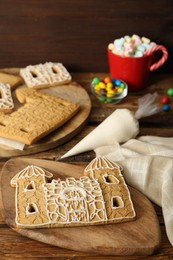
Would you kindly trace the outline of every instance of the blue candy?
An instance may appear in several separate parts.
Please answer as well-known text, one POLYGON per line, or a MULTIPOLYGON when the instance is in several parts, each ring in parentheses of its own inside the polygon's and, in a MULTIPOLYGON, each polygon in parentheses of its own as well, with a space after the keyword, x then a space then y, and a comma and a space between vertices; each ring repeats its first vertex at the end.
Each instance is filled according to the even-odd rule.
POLYGON ((165 113, 166 112, 170 111, 171 108, 169 104, 164 104, 166 105, 163 105, 162 109, 165 113))
POLYGON ((121 82, 121 80, 115 80, 115 82, 116 86, 120 86, 121 82))

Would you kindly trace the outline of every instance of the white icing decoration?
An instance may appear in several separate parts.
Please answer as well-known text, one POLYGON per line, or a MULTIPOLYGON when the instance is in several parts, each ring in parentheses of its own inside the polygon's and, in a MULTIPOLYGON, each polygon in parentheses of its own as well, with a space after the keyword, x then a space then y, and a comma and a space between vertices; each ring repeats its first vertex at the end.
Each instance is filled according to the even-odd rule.
POLYGON ((17 182, 20 178, 24 179, 25 178, 31 178, 33 176, 43 176, 48 178, 52 178, 53 174, 48 172, 49 171, 45 171, 41 168, 36 166, 30 165, 28 166, 22 170, 16 175, 15 175, 13 179, 12 177, 11 184, 12 186, 17 184, 17 182))
POLYGON ((112 161, 108 160, 106 157, 102 156, 99 156, 97 157, 89 163, 89 165, 85 168, 85 172, 91 172, 93 175, 94 170, 105 169, 112 169, 110 170, 116 169, 120 169, 120 168, 117 164, 112 161))
POLYGON ((53 180, 51 184, 45 184, 45 191, 47 195, 46 197, 49 198, 53 195, 51 203, 48 202, 47 208, 50 219, 54 218, 54 224, 60 217, 64 220, 57 222, 61 224, 70 223, 77 223, 79 222, 84 223, 88 223, 92 221, 96 216, 97 220, 93 222, 105 221, 107 220, 106 211, 102 193, 99 183, 94 178, 94 180, 84 176, 82 176, 79 180, 71 179, 73 178, 68 178, 64 181, 57 180, 53 180), (55 206, 55 210, 53 212, 49 212, 48 207, 53 204, 55 206), (99 201, 102 205, 102 209, 97 209, 95 203, 99 201), (93 212, 90 216, 89 209, 92 205, 93 209, 93 212), (102 211, 103 219, 98 215, 99 211, 102 211), (64 210, 65 214, 60 213, 60 207, 64 210), (100 197, 100 199, 96 202, 96 197, 100 197), (58 190, 59 187, 59 193, 55 193, 55 190, 58 190), (71 187, 71 181, 75 184, 71 187), (68 192, 68 197, 67 195, 68 192), (83 222, 82 220, 83 217, 83 222))
POLYGON ((56 83, 64 83, 71 80, 71 76, 70 75, 64 66, 60 63, 58 63, 46 62, 45 64, 31 65, 30 65, 25 68, 20 70, 20 74, 24 79, 28 86, 28 87, 32 87, 42 85, 52 85, 56 83))
MULTIPOLYGON (((119 220, 129 218, 134 218, 135 214, 129 191, 125 182, 121 174, 120 167, 115 163, 110 161, 104 157, 98 157, 92 161, 86 169, 86 171, 91 172, 93 176, 95 170, 102 169, 109 169, 111 170, 116 169, 122 182, 126 189, 129 201, 130 201, 133 212, 131 216, 121 216, 112 218, 108 218, 106 210, 105 203, 101 188, 103 184, 108 185, 110 184, 106 182, 100 183, 98 182, 100 181, 92 177, 85 176, 81 176, 78 180, 72 177, 62 181, 59 179, 55 180, 54 178, 50 183, 46 183, 46 177, 49 178, 53 175, 47 171, 45 171, 41 168, 36 166, 30 165, 21 171, 11 180, 11 184, 16 186, 16 194, 15 198, 16 208, 16 222, 18 226, 28 226, 32 227, 37 226, 42 226, 46 225, 53 224, 90 223, 98 223, 96 222, 107 223, 108 221, 119 220), (42 186, 43 195, 46 202, 46 210, 48 217, 48 221, 39 224, 27 223, 19 223, 17 218, 18 216, 18 180, 25 178, 31 178, 39 176, 44 176, 42 186)), ((121 197, 117 195, 111 198, 112 202, 111 204, 113 210, 124 207, 124 203, 121 197), (122 205, 119 207, 113 207, 113 198, 118 198, 121 202, 122 205)), ((103 177, 107 176, 109 174, 107 172, 103 177)), ((119 181, 115 176, 111 175, 119 181)))
POLYGON ((12 100, 11 92, 11 88, 9 84, 0 83, 0 91, 1 95, 0 102, 0 110, 11 109, 15 108, 14 107, 13 98, 12 100))

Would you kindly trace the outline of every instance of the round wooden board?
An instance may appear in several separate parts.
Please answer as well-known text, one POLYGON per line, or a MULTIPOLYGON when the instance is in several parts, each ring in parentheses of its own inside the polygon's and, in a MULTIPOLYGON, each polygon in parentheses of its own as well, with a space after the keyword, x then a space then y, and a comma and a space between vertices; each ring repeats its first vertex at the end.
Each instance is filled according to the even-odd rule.
MULTIPOLYGON (((53 95, 61 97, 65 99, 73 101, 80 104, 80 110, 74 117, 61 127, 51 133, 36 143, 30 146, 26 145, 23 151, 5 146, 0 144, 0 156, 5 158, 6 157, 19 156, 23 155, 27 155, 44 151, 51 149, 60 145, 69 140, 73 137, 80 131, 87 121, 91 110, 91 102, 89 96, 84 88, 77 83, 73 82, 72 83, 55 87, 39 90, 40 91, 53 95)), ((15 110, 19 108, 21 105, 15 96, 15 91, 13 91, 13 98, 15 106, 15 110)), ((13 74, 17 74, 18 69, 7 69, 4 71, 13 74)))
POLYGON ((135 221, 117 224, 113 224, 96 226, 72 227, 41 229, 17 229, 15 223, 15 188, 10 187, 10 180, 21 170, 29 164, 37 165, 46 169, 53 173, 55 179, 59 178, 64 179, 70 176, 77 178, 83 174, 84 166, 80 166, 43 160, 24 158, 16 158, 8 161, 4 166, 1 172, 1 210, 7 224, 13 229, 24 236, 46 243, 65 248, 74 250, 107 255, 149 255, 154 253, 160 246, 160 229, 157 217, 153 207, 149 200, 137 190, 130 188, 132 199, 137 216, 135 221))

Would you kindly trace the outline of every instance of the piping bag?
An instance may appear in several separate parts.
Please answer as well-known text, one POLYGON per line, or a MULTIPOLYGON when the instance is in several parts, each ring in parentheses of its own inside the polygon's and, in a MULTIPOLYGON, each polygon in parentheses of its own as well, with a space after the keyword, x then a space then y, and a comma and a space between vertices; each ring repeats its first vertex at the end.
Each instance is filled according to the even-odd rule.
POLYGON ((112 145, 118 143, 123 143, 127 141, 132 138, 134 138, 138 135, 139 131, 139 124, 138 119, 158 113, 160 111, 160 107, 157 101, 158 95, 155 91, 154 95, 149 93, 144 96, 138 100, 138 110, 134 113, 127 109, 117 109, 100 124, 69 151, 60 158, 65 158, 96 149, 96 148, 107 145, 112 145))

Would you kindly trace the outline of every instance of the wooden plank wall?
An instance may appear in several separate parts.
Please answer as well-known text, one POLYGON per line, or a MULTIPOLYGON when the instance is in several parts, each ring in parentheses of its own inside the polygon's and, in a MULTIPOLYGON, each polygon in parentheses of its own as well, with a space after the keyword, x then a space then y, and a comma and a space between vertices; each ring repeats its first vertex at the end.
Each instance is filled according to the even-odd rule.
POLYGON ((165 45, 169 51, 169 59, 166 65, 158 70, 165 73, 173 71, 173 1, 171 0, 109 0, 47 0, 0 0, 0 67, 20 67, 41 62, 50 61, 59 61, 65 64, 69 70, 81 72, 99 72, 108 71, 107 55, 106 50, 108 43, 117 38, 127 35, 137 34, 141 36, 145 36, 150 38, 157 43, 165 45))

